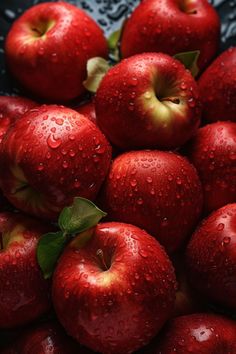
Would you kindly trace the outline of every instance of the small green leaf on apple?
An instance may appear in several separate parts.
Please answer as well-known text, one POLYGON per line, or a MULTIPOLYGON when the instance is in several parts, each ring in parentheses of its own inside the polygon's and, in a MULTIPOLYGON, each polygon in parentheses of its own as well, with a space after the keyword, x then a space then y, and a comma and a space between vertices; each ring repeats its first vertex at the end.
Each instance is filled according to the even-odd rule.
POLYGON ((51 232, 44 235, 39 240, 37 248, 37 259, 45 279, 47 279, 51 277, 58 260, 65 247, 75 236, 81 236, 81 241, 77 238, 77 246, 83 247, 84 244, 89 241, 91 235, 89 233, 83 234, 85 230, 90 230, 97 225, 100 220, 107 215, 107 214, 100 209, 93 203, 89 200, 81 197, 75 197, 72 205, 64 208, 60 214, 58 221, 58 225, 61 230, 56 232, 51 232))
POLYGON ((87 65, 87 77, 86 79, 83 83, 84 86, 88 91, 95 94, 103 78, 107 72, 110 68, 110 66, 108 62, 103 58, 99 57, 95 57, 88 60, 87 65))
POLYGON ((116 62, 119 62, 120 58, 119 44, 121 36, 122 30, 122 26, 121 28, 111 33, 111 35, 109 36, 107 41, 111 56, 111 59, 116 62))
POLYGON ((180 61, 185 67, 187 69, 191 72, 192 76, 195 77, 198 75, 199 71, 198 64, 198 60, 200 55, 200 51, 198 50, 194 51, 192 51, 179 53, 175 55, 174 54, 174 58, 180 61))
POLYGON ((38 244, 37 251, 37 259, 40 267, 43 273, 45 279, 47 279, 51 277, 54 269, 56 265, 57 261, 61 254, 67 242, 67 238, 65 234, 61 231, 57 231, 59 232, 52 233, 48 233, 42 236, 38 244))
POLYGON ((96 225, 102 218, 107 215, 101 210, 93 203, 89 199, 78 197, 74 199, 72 206, 64 208, 61 213, 59 217, 58 223, 61 230, 69 234, 77 234, 89 229, 96 225))

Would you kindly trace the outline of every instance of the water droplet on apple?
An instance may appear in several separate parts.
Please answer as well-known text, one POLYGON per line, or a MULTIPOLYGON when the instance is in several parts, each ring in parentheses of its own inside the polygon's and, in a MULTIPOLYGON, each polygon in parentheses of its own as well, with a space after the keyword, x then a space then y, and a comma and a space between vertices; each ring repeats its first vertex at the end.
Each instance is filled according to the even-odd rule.
POLYGON ((43 163, 40 163, 37 168, 38 171, 43 171, 44 170, 44 166, 43 163))
POLYGON ((227 245, 231 242, 231 238, 229 237, 225 237, 223 238, 223 242, 226 246, 227 245))
POLYGON ((43 47, 39 47, 38 52, 39 55, 42 56, 44 55, 45 51, 45 50, 43 47))
POLYGON ((47 139, 47 143, 50 148, 55 149, 56 149, 61 146, 62 142, 60 138, 57 138, 53 135, 51 133, 47 139))
POLYGON ((147 258, 148 256, 145 250, 140 250, 139 253, 143 258, 147 258))

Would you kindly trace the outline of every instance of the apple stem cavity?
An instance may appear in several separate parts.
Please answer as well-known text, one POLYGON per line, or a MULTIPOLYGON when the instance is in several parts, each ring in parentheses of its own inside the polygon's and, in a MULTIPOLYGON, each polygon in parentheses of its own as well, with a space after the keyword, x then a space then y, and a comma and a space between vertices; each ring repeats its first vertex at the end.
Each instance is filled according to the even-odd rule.
POLYGON ((96 254, 101 262, 104 270, 106 271, 110 269, 109 268, 105 261, 104 254, 103 250, 102 249, 98 249, 96 253, 96 254))
POLYGON ((165 102, 166 101, 171 102, 175 104, 180 104, 180 99, 179 98, 171 97, 168 97, 160 99, 161 102, 165 102))
MULTIPOLYGON (((37 248, 37 259, 45 279, 47 279, 51 277, 56 266, 57 262, 63 251, 70 241, 79 235, 79 237, 87 230, 91 229, 98 224, 101 219, 107 215, 88 199, 77 197, 74 200, 72 205, 63 209, 59 216, 58 223, 59 231, 45 234, 40 238, 37 248)), ((101 258, 104 268, 108 269, 103 256, 101 258)), ((81 242, 82 248, 85 242, 81 242)))

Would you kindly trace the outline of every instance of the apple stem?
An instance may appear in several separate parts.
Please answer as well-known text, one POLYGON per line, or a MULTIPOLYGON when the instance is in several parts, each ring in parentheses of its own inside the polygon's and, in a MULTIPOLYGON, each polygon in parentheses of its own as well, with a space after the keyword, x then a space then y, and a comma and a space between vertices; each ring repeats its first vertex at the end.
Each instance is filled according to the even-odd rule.
POLYGON ((0 250, 3 250, 4 249, 3 240, 3 236, 1 232, 0 235, 0 250))
POLYGON ((104 254, 102 250, 103 249, 98 249, 96 253, 96 254, 99 258, 102 263, 103 266, 105 270, 108 270, 109 268, 106 263, 104 258, 104 254))
POLYGON ((175 104, 179 104, 180 102, 179 98, 171 97, 166 97, 160 100, 162 102, 167 101, 171 102, 175 104))

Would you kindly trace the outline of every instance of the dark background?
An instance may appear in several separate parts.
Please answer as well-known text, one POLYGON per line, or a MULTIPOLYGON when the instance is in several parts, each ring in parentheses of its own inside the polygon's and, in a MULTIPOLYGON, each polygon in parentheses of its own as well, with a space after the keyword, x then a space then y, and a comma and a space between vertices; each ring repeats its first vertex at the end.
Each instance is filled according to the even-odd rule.
MULTIPOLYGON (((70 0, 69 2, 82 8, 91 14, 91 15, 99 24, 104 30, 107 35, 117 29, 119 29, 123 21, 140 1, 136 0, 70 0)), ((0 0, 0 94, 17 94, 18 92, 17 86, 6 71, 4 60, 4 43, 5 37, 12 23, 17 17, 21 15, 24 10, 33 5, 45 1, 37 0, 0 0)), ((221 41, 221 51, 233 45, 236 45, 236 0, 212 0, 210 1, 217 10, 222 20, 221 41)))

